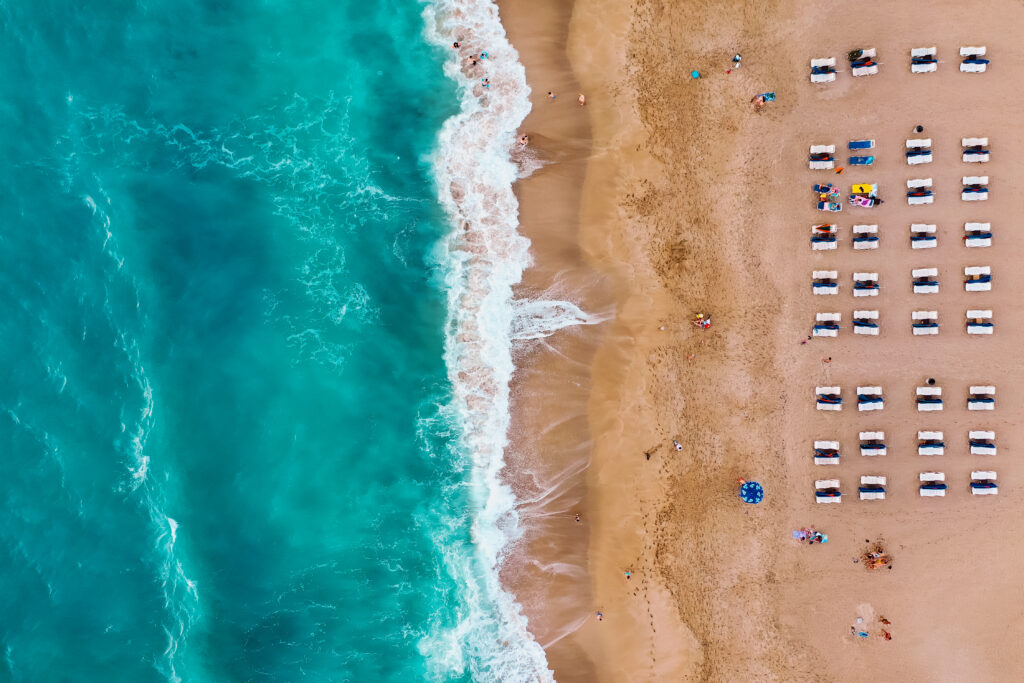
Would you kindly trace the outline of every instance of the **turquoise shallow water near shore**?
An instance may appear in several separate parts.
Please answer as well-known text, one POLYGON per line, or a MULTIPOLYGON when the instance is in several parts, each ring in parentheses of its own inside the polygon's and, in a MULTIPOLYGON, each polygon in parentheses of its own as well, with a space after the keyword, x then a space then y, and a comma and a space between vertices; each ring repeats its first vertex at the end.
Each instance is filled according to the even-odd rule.
POLYGON ((466 581, 491 570, 473 558, 469 459, 460 449, 445 358, 445 265, 436 246, 450 227, 435 198, 430 162, 442 124, 459 106, 454 84, 441 71, 447 52, 424 41, 423 5, 415 3, 138 1, 5 3, 0 7, 1 186, 0 323, 5 349, 0 395, 0 498, 3 502, 0 619, 4 680, 464 680, 488 670, 490 653, 465 646, 468 614, 488 612, 488 598, 466 581), (471 567, 467 575, 453 576, 452 564, 471 567))

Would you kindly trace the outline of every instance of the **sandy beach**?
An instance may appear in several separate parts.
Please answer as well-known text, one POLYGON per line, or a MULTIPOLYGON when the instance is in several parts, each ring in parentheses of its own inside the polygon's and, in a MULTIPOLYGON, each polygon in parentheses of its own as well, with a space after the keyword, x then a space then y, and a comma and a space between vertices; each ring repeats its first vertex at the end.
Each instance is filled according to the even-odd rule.
POLYGON ((1014 224, 1023 204, 1018 187, 1024 137, 1013 125, 1023 97, 1015 87, 1023 51, 1013 37, 1024 21, 1024 7, 1007 1, 969 8, 954 2, 867 3, 854 14, 789 2, 662 3, 579 0, 556 11, 531 2, 501 9, 533 89, 534 112, 524 126, 547 166, 519 184, 523 230, 534 242, 535 267, 524 286, 557 291, 609 319, 547 345, 532 346, 518 379, 511 470, 522 477, 524 461, 546 464, 532 480, 544 499, 523 508, 529 530, 507 581, 528 590, 524 608, 559 681, 867 680, 882 675, 904 681, 1009 681, 1024 676, 1013 646, 1024 632, 1024 593, 1014 578, 1024 547, 1011 531, 1024 510, 1014 449, 1024 435, 1019 423, 1021 366, 1014 349, 1022 327, 1020 254, 1024 243, 1014 224), (877 183, 885 205, 828 215, 815 211, 811 184, 834 181, 847 195, 853 182, 877 183), (844 58, 849 49, 876 47, 880 73, 853 79, 844 58), (984 75, 958 72, 961 45, 987 45, 992 64, 984 75), (960 137, 989 136, 993 157, 987 165, 962 163, 960 137), (807 169, 811 144, 835 144, 842 175, 807 169), (843 314, 840 336, 803 344, 819 311, 843 314), (944 411, 919 414, 913 394, 930 377, 944 390, 944 411), (871 572, 852 560, 880 538, 892 554, 892 569, 871 572), (967 221, 992 222, 993 247, 968 250, 961 239, 967 221), (996 410, 982 413, 966 410, 968 385, 996 385, 996 410), (934 162, 911 168, 903 158, 906 138, 931 137, 934 162), (876 139, 874 166, 847 168, 847 140, 876 139), (815 410, 814 386, 841 385, 847 405, 838 413, 815 410), (910 74, 909 49, 935 45, 940 63, 936 73, 910 74), (809 59, 832 56, 842 72, 832 84, 808 83, 809 59), (960 191, 962 175, 989 175, 990 200, 964 203, 960 191), (811 251, 810 226, 830 222, 840 226, 837 250, 811 251), (859 431, 885 431, 889 455, 869 459, 858 454, 859 431), (820 438, 841 441, 841 465, 814 466, 811 444, 820 438), (998 456, 968 455, 968 430, 995 430, 998 456), (935 204, 907 206, 905 180, 931 177, 935 204), (971 496, 970 472, 981 469, 998 471, 999 496, 971 496), (856 308, 879 311, 879 336, 853 335, 849 319, 856 308), (918 474, 943 471, 950 490, 941 499, 918 496, 918 474), (964 266, 991 266, 992 292, 964 292, 964 266), (762 481, 768 494, 759 506, 743 505, 734 494, 739 477, 762 481), (940 293, 913 295, 910 270, 938 267, 940 293), (811 270, 839 270, 838 296, 812 296, 811 270), (993 309, 994 335, 967 335, 965 310, 993 309), (878 272, 881 293, 868 299, 852 297, 852 272, 878 272), (840 478, 843 504, 815 505, 814 480, 840 478), (883 386, 885 410, 857 412, 856 386, 883 386), (887 476, 886 500, 856 500, 861 475, 887 476), (879 249, 854 251, 851 242, 853 224, 878 224, 879 249), (911 311, 938 311, 940 335, 913 336, 911 311), (937 224, 937 247, 911 249, 910 223, 937 224), (918 430, 943 431, 945 455, 917 455, 918 430), (551 84, 587 93, 586 119, 561 91, 557 104, 543 100, 551 84), (809 547, 792 539, 792 530, 811 525, 829 535, 828 545, 809 547), (711 311, 715 325, 703 333, 689 323, 697 311, 711 311), (757 115, 748 100, 768 90, 779 98, 757 115), (727 73, 734 53, 743 54, 743 68, 727 73), (585 534, 571 520, 582 509, 585 534))

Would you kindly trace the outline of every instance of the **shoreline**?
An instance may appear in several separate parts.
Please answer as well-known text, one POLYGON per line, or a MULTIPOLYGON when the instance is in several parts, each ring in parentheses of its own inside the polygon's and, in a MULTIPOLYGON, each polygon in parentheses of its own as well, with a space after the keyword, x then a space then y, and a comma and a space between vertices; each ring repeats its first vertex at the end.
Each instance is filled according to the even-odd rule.
MULTIPOLYGON (((884 26, 870 11, 849 17, 810 15, 790 0, 742 1, 709 8, 696 3, 619 5, 609 0, 575 0, 567 38, 568 56, 586 95, 592 145, 578 202, 581 261, 607 281, 615 316, 603 323, 588 363, 589 384, 562 392, 586 391, 587 470, 581 494, 587 514, 586 589, 573 594, 584 620, 546 653, 558 681, 867 679, 881 669, 904 681, 935 680, 946 672, 988 681, 1022 668, 1008 653, 1024 628, 1018 612, 1024 598, 1010 580, 1024 544, 999 535, 997 520, 1021 513, 1015 471, 1002 446, 1024 438, 1014 421, 1019 371, 1005 366, 1022 325, 1014 293, 1024 287, 1012 256, 1023 241, 1011 228, 1021 202, 1012 194, 1024 140, 1010 124, 1017 99, 999 89, 1024 57, 1000 23, 1024 23, 1021 8, 987 7, 961 26, 948 23, 960 7, 950 0, 888 7, 884 26), (877 301, 887 328, 876 341, 852 336, 802 345, 817 311, 856 308, 847 288, 835 302, 808 296, 807 273, 824 265, 878 270, 887 288, 877 301), (838 179, 841 185, 878 178, 892 200, 869 215, 848 210, 835 219, 848 238, 851 223, 877 219, 884 241, 879 251, 810 252, 806 228, 821 216, 801 200, 804 186, 838 179), (902 157, 904 139, 919 120, 943 146, 923 175, 936 175, 939 212, 902 207, 901 185, 915 176, 902 157), (1003 155, 979 170, 993 174, 993 202, 961 205, 955 189, 963 169, 956 146, 960 136, 997 134, 1003 155), (825 421, 808 400, 816 382, 887 384, 886 412, 859 417, 855 409, 825 421), (961 485, 972 467, 999 469, 1000 497, 981 501, 958 489, 938 506, 923 505, 914 487, 920 470, 946 468, 961 485), (879 75, 815 88, 807 82, 807 59, 874 44, 886 60, 879 75), (827 177, 807 171, 806 145, 877 137, 881 156, 873 168, 827 177), (919 375, 943 378, 959 404, 924 420, 906 401, 919 375), (895 456, 869 460, 856 456, 855 437, 868 421, 899 434, 895 456), (910 267, 935 265, 944 268, 943 297, 921 302, 901 286, 910 267), (944 427, 957 439, 956 453, 939 460, 918 457, 912 429, 944 427), (983 78, 958 73, 955 46, 975 41, 1001 57, 983 78), (961 414, 960 398, 970 383, 994 384, 999 377, 999 407, 993 415, 961 414), (894 571, 875 576, 853 561, 866 542, 884 538, 897 555, 894 571), (823 473, 808 457, 811 442, 835 431, 847 450, 840 469, 823 473), (958 282, 962 266, 987 264, 1000 275, 1000 294, 964 294, 958 282), (904 324, 914 306, 939 307, 945 331, 924 346, 904 324), (999 459, 989 462, 961 453, 967 428, 993 428, 1001 440, 999 459), (1000 251, 963 249, 962 221, 991 220, 999 227, 1000 251), (886 474, 899 484, 886 501, 872 504, 855 500, 857 475, 886 474), (942 57, 938 75, 911 75, 902 60, 911 47, 935 43, 942 57), (968 338, 961 327, 965 309, 994 308, 1000 329, 990 339, 968 338), (875 619, 884 613, 894 623, 895 640, 862 642, 849 634, 854 618, 875 619), (939 249, 911 251, 905 227, 917 219, 940 223, 939 249), (816 506, 811 489, 815 477, 840 475, 847 500, 840 506, 816 506), (738 504, 734 484, 739 477, 762 481, 768 494, 758 507, 738 504), (829 545, 810 549, 791 540, 790 531, 815 524, 832 537, 829 545), (757 115, 749 104, 752 94, 776 90, 779 100, 757 115), (688 323, 698 310, 712 313, 715 326, 703 333, 688 323), (980 550, 950 564, 950 549, 967 546, 980 550), (729 72, 734 53, 743 53, 743 68, 729 72)), ((535 55, 520 49, 530 86, 536 88, 535 55)), ((534 210, 524 193, 523 215, 534 210)))

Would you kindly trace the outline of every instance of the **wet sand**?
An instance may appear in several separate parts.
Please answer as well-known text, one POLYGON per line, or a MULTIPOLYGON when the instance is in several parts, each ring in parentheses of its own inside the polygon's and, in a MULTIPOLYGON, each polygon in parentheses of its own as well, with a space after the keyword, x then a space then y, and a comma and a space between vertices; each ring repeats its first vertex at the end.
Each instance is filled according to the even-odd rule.
POLYGON ((1023 96, 1015 87, 1024 53, 1013 36, 1024 21, 1024 8, 1007 0, 971 8, 952 2, 865 3, 856 13, 811 11, 796 2, 653 3, 576 0, 564 44, 554 27, 569 10, 541 18, 526 2, 502 14, 536 95, 577 80, 588 97, 585 128, 562 109, 548 119, 539 100, 526 127, 543 155, 560 160, 519 184, 524 230, 534 241, 536 263, 524 287, 549 289, 615 318, 527 348, 517 379, 511 481, 544 463, 536 492, 556 490, 523 507, 528 527, 520 568, 509 584, 535 587, 523 605, 560 681, 866 680, 883 673, 899 680, 1018 681, 1024 672, 1014 647, 1024 631, 1024 592, 1015 579, 1024 544, 1012 531, 1024 508, 1014 451, 1024 436, 1019 422, 1022 370, 1015 348, 1022 326, 1021 238, 1014 224, 1024 204, 1018 188, 1024 136, 1015 125, 1023 96), (814 211, 811 183, 879 182, 884 206, 829 216, 814 211), (808 83, 808 59, 835 55, 842 69, 846 50, 878 48, 881 74, 819 86, 808 83), (843 163, 847 139, 876 138, 876 166, 839 175, 806 169, 809 144, 835 144, 843 163), (902 145, 916 123, 933 139, 934 163, 908 168, 902 145), (968 44, 987 44, 993 63, 986 75, 960 74, 957 49, 968 44), (852 558, 881 537, 894 554, 893 570, 868 572, 852 558), (840 338, 801 344, 820 310, 844 314, 840 338), (942 413, 918 414, 912 394, 930 376, 946 391, 942 413), (842 385, 847 404, 840 414, 815 411, 812 390, 818 384, 842 385), (936 204, 909 208, 903 196, 907 178, 934 177, 936 204), (996 411, 976 414, 964 408, 968 384, 997 385, 996 411), (959 153, 961 136, 990 136, 992 163, 963 164, 959 153), (809 227, 822 221, 840 224, 840 246, 836 251, 811 252, 809 227), (960 175, 990 175, 991 198, 982 204, 959 200, 960 175), (882 459, 857 455, 857 432, 885 429, 891 453, 882 459), (813 466, 810 446, 815 439, 839 439, 845 456, 838 467, 813 466), (978 338, 963 331, 966 308, 994 309, 996 334, 978 338), (968 250, 962 245, 963 222, 992 221, 994 247, 968 250), (870 473, 889 477, 887 501, 856 501, 857 478, 870 473), (858 413, 853 396, 857 385, 883 385, 887 404, 882 412, 858 413), (883 328, 878 338, 851 334, 850 314, 860 308, 879 310, 883 328), (945 471, 950 488, 945 498, 919 498, 916 478, 921 471, 945 471), (993 292, 964 293, 963 266, 992 265, 993 292), (942 327, 938 337, 914 337, 909 324, 912 310, 938 310, 942 327), (966 431, 995 429, 999 456, 968 456, 966 431), (966 482, 974 468, 999 472, 999 496, 971 496, 966 482), (909 48, 937 45, 939 72, 910 75, 909 48), (854 252, 849 227, 857 222, 879 224, 880 249, 854 252), (911 294, 911 268, 939 267, 940 295, 911 294), (915 454, 918 429, 943 430, 947 454, 928 458, 915 454), (938 224, 938 248, 913 251, 908 240, 910 222, 938 224), (764 504, 746 507, 734 496, 738 477, 761 480, 768 492, 764 504), (845 496, 842 505, 815 505, 813 481, 839 477, 845 496), (839 270, 839 296, 811 296, 810 270, 839 270), (850 278, 853 271, 879 272, 880 296, 853 299, 850 278), (791 531, 809 524, 830 534, 828 546, 808 547, 792 540, 791 531), (751 95, 771 90, 780 98, 759 115, 748 105, 751 95), (704 333, 688 323, 696 311, 712 311, 715 325, 704 333), (850 635, 858 616, 872 628, 867 642, 850 635), (893 641, 880 639, 879 614, 892 621, 893 641), (743 69, 726 74, 736 51, 743 53, 743 69), (568 515, 583 509, 585 538, 568 515))

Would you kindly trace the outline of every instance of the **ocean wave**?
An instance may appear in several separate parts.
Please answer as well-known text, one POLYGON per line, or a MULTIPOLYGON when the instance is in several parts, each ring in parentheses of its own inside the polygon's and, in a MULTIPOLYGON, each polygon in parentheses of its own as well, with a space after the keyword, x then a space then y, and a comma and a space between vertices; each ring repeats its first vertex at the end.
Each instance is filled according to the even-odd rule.
POLYGON ((458 548, 442 548, 445 568, 460 585, 462 607, 456 625, 436 625, 420 644, 437 679, 469 673, 478 680, 554 681, 544 651, 530 632, 520 605, 502 585, 499 576, 503 556, 521 535, 515 495, 501 477, 510 418, 510 383, 514 370, 512 348, 515 340, 538 339, 567 326, 596 322, 571 302, 514 300, 513 289, 530 263, 529 240, 518 232, 518 203, 512 188, 515 181, 533 170, 517 150, 516 132, 531 109, 525 71, 500 22, 497 5, 479 0, 439 0, 425 10, 427 39, 452 53, 444 72, 460 85, 460 111, 443 124, 433 166, 440 202, 450 218, 452 230, 440 246, 439 262, 445 277, 448 311, 445 353, 461 445, 468 459, 468 492, 473 515, 471 552, 458 548), (475 71, 463 70, 468 56, 485 51, 489 54, 475 71))

